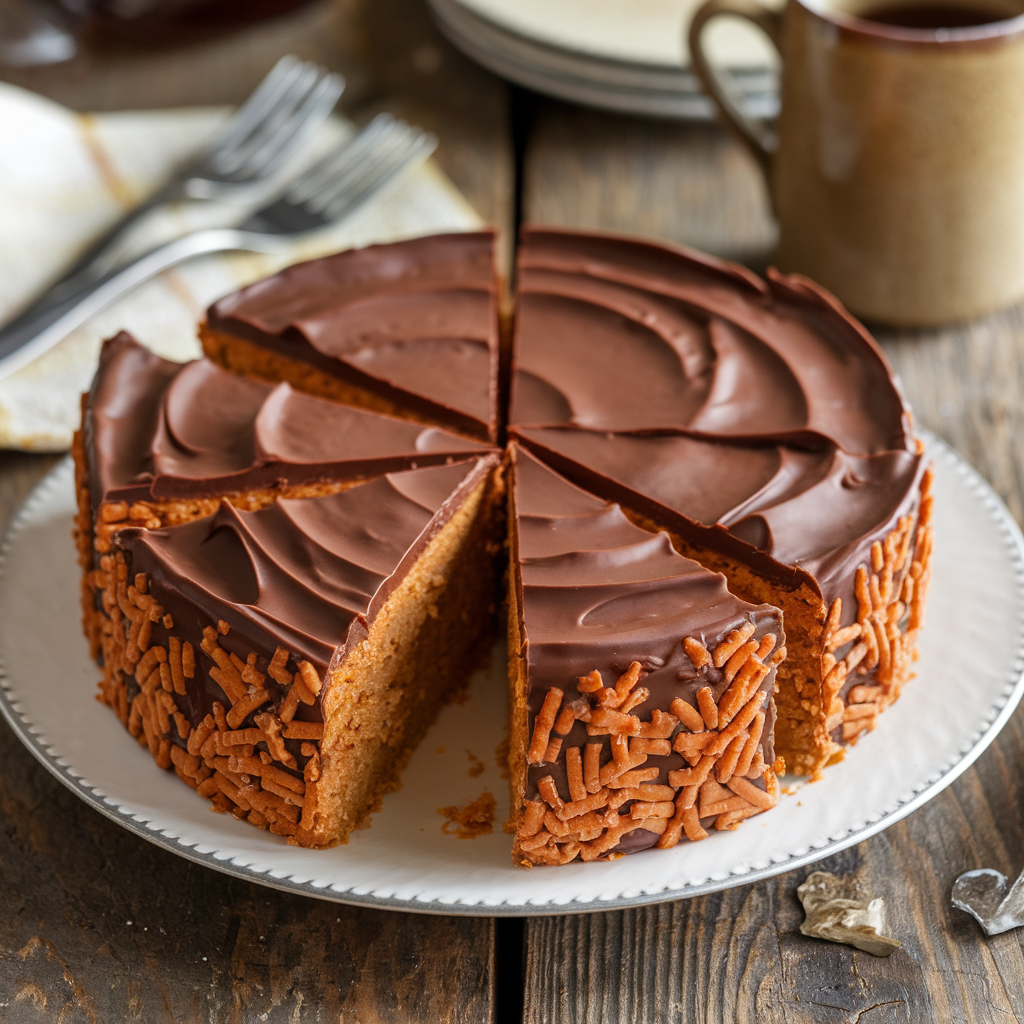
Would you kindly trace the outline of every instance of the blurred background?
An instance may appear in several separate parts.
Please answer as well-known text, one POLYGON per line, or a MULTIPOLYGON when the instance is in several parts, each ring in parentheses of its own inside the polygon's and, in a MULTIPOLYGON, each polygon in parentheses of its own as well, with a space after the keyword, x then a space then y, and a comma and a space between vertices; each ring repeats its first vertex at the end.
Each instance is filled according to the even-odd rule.
MULTIPOLYGON (((438 28, 438 21, 467 48, 465 28, 437 3, 434 14, 424 0, 265 0, 261 2, 143 3, 62 0, 59 6, 41 3, 37 9, 78 36, 75 56, 65 62, 34 66, 0 65, 0 76, 82 112, 240 103, 282 54, 291 52, 343 73, 349 82, 338 109, 360 123, 385 109, 439 134, 437 160, 484 220, 508 228, 518 218, 584 226, 597 198, 604 227, 681 241, 757 265, 763 263, 775 239, 764 188, 748 158, 713 125, 710 109, 692 78, 676 69, 665 83, 672 49, 683 52, 684 10, 674 4, 678 34, 672 32, 661 66, 648 64, 640 101, 664 116, 635 116, 548 99, 489 72, 455 48, 438 28), (615 189, 627 184, 642 188, 650 201, 641 211, 615 199, 615 189), (569 194, 539 187, 554 168, 576 184, 569 194), (716 174, 698 183, 687 164, 707 157, 716 164, 716 174), (116 12, 141 9, 150 13, 119 19, 116 12), (612 154, 605 143, 611 136, 617 140, 612 154)), ((635 82, 618 89, 614 77, 630 64, 629 52, 619 61, 603 58, 561 75, 562 92, 583 89, 604 75, 614 79, 596 101, 616 103, 616 93, 636 96, 635 82)), ((773 101, 760 78, 754 113, 771 113, 773 101)), ((528 67, 518 75, 549 85, 558 75, 528 67)), ((755 38, 753 63, 768 63, 766 44, 755 38)), ((26 9, 30 0, 4 0, 26 9)), ((739 42, 741 55, 753 32, 739 42)))

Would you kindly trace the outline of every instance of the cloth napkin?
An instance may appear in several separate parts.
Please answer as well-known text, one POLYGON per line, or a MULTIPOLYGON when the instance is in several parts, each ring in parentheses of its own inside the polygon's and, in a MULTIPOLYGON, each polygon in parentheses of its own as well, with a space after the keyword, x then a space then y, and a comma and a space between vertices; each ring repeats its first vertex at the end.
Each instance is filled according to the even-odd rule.
MULTIPOLYGON (((0 323, 14 315, 51 282, 95 238, 164 181, 171 171, 199 150, 231 112, 221 107, 80 115, 14 86, 0 84, 0 225, 0 323)), ((91 384, 102 340, 124 328, 165 358, 184 361, 201 355, 196 328, 207 306, 217 298, 292 263, 347 248, 441 231, 468 230, 481 226, 478 215, 433 162, 426 163, 391 194, 384 193, 344 221, 292 245, 284 256, 232 253, 197 258, 160 275, 106 309, 43 356, 0 383, 0 447, 38 451, 66 451, 79 421, 79 395, 91 384)), ((221 203, 183 202, 146 219, 127 241, 125 254, 144 251, 187 229, 238 222, 245 216, 242 208, 221 203)), ((353 133, 352 124, 332 117, 292 166, 303 163, 353 133)))

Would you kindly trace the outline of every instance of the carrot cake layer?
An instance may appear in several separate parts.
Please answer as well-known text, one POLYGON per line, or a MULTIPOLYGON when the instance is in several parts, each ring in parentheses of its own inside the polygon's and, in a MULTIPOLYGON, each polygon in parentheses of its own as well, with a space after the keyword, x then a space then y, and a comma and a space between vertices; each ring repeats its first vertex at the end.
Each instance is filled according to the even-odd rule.
POLYGON ((280 501, 248 513, 224 503, 215 515, 168 528, 121 528, 89 577, 96 595, 94 612, 104 668, 101 696, 152 755, 221 808, 307 847, 342 843, 381 802, 441 705, 464 686, 489 631, 488 605, 493 607, 495 513, 502 493, 498 457, 491 454, 475 460, 390 474, 325 497, 280 501))

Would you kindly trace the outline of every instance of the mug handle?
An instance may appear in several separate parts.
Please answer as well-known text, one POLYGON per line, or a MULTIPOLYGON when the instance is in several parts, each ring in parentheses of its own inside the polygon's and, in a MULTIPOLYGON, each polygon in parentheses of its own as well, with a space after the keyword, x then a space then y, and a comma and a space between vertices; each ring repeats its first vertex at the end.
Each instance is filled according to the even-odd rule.
POLYGON ((763 31, 782 55, 781 42, 783 19, 782 13, 771 10, 752 0, 707 0, 695 13, 690 24, 688 38, 693 70, 727 126, 753 155, 770 185, 777 142, 775 132, 755 123, 739 110, 728 95, 705 55, 701 39, 704 28, 712 18, 722 15, 734 15, 748 20, 763 31))

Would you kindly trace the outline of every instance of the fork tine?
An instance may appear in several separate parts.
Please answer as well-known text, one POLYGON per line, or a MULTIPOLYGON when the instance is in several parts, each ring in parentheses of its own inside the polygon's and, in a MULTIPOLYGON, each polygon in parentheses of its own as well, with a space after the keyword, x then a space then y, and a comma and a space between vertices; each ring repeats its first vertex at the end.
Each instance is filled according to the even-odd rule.
POLYGON ((437 137, 414 128, 409 130, 415 135, 403 141, 402 145, 394 147, 389 155, 372 167, 368 166, 343 190, 333 190, 330 194, 318 197, 321 215, 332 222, 349 213, 380 192, 394 187, 427 159, 437 146, 437 137))
POLYGON ((395 188, 430 156, 437 146, 437 137, 431 134, 424 134, 419 137, 414 144, 396 156, 386 170, 375 176, 366 175, 356 187, 337 197, 324 208, 323 215, 330 221, 335 221, 351 213, 370 199, 395 188))
POLYGON ((358 159, 349 161, 328 179, 323 180, 316 192, 307 198, 306 205, 311 209, 322 210, 338 196, 348 190, 357 188, 359 182, 385 174, 393 162, 401 160, 423 134, 421 130, 412 128, 403 122, 398 122, 393 128, 379 136, 370 150, 360 155, 358 159))
POLYGON ((322 75, 308 93, 298 101, 289 116, 276 125, 267 124, 259 137, 255 138, 246 158, 239 167, 240 171, 269 173, 293 153, 313 134, 333 108, 345 87, 345 79, 340 75, 333 73, 322 75))
POLYGON ((327 184, 317 195, 311 198, 307 205, 311 208, 322 210, 341 194, 358 189, 359 183, 368 178, 375 178, 385 175, 393 162, 401 159, 411 146, 404 133, 397 132, 384 139, 369 157, 349 167, 346 172, 327 184))
POLYGON ((207 148, 209 153, 234 147, 254 129, 279 100, 290 89, 293 82, 300 73, 303 62, 293 55, 287 55, 278 61, 256 89, 212 139, 207 148))
POLYGON ((386 125, 378 118, 341 146, 332 151, 312 166, 289 186, 286 194, 288 203, 299 204, 306 201, 337 175, 343 173, 352 162, 362 159, 374 144, 374 139, 386 125))
POLYGON ((319 81, 322 71, 318 66, 303 62, 296 68, 296 72, 284 89, 246 136, 242 138, 228 151, 221 154, 216 166, 222 174, 237 173, 253 152, 269 137, 287 125, 295 110, 319 81))
POLYGON ((279 86, 261 106, 259 118, 248 126, 246 134, 236 136, 231 145, 218 152, 211 161, 218 174, 251 178, 271 173, 310 136, 329 114, 345 86, 345 79, 312 63, 295 62, 287 77, 282 76, 279 86))
POLYGON ((288 202, 303 203, 318 192, 328 183, 345 174, 351 166, 356 165, 371 153, 383 135, 392 129, 396 121, 391 114, 380 114, 355 136, 339 149, 333 151, 310 168, 290 186, 287 192, 288 202))

